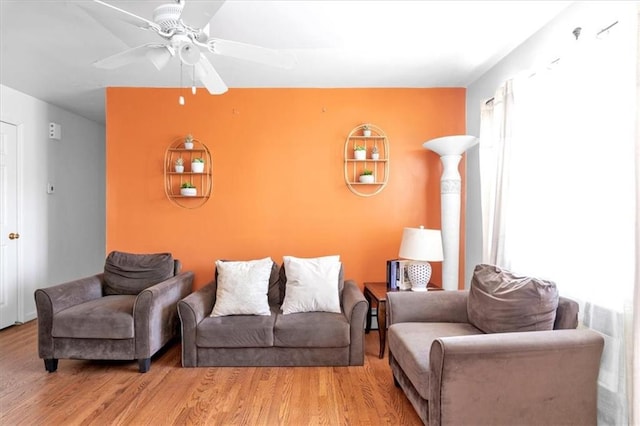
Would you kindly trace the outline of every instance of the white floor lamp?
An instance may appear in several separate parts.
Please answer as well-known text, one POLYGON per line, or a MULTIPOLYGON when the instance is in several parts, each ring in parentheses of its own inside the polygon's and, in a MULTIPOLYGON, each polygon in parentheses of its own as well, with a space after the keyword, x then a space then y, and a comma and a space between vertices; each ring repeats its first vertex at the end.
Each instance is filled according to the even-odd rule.
POLYGON ((424 143, 423 147, 440 155, 444 170, 441 176, 441 224, 444 254, 443 267, 443 289, 448 290, 458 290, 460 217, 461 191, 461 177, 458 170, 458 165, 464 152, 478 143, 478 138, 468 135, 457 135, 437 138, 424 143))

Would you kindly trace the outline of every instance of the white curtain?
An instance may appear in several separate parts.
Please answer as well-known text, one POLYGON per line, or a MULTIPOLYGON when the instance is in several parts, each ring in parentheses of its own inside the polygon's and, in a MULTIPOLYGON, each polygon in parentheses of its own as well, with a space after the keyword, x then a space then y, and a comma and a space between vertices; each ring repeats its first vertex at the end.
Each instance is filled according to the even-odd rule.
POLYGON ((637 237, 636 131, 635 56, 637 32, 635 10, 631 19, 621 19, 607 37, 582 39, 568 52, 550 66, 509 82, 499 89, 493 101, 483 108, 480 141, 480 166, 484 235, 484 261, 521 273, 549 279, 557 283, 560 294, 577 300, 581 306, 580 322, 584 325, 598 331, 606 338, 599 378, 598 420, 600 424, 623 425, 632 423, 630 399, 638 352, 633 352, 632 326, 633 296, 638 258, 637 237))

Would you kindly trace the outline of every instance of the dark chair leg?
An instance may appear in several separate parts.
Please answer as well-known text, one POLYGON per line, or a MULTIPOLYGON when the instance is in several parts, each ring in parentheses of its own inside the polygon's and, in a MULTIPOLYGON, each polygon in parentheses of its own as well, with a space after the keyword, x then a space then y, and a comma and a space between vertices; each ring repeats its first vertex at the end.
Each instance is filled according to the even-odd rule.
POLYGON ((138 360, 139 368, 139 372, 141 373, 145 373, 150 369, 150 365, 151 359, 149 358, 143 358, 145 359, 140 359, 138 360))
POLYGON ((58 359, 44 359, 45 369, 50 373, 55 372, 57 369, 58 363, 58 359))
POLYGON ((393 379, 395 387, 396 387, 400 388, 400 384, 396 378, 394 374, 393 376, 393 379))

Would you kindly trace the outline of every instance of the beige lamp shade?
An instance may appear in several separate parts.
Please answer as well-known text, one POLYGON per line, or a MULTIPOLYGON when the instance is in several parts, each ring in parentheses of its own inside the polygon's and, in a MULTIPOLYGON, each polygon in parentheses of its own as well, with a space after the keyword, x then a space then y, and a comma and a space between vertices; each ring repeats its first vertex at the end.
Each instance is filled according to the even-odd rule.
POLYGON ((410 260, 425 261, 443 261, 443 255, 442 236, 440 230, 426 229, 422 226, 415 228, 404 227, 401 245, 399 251, 399 257, 410 260))

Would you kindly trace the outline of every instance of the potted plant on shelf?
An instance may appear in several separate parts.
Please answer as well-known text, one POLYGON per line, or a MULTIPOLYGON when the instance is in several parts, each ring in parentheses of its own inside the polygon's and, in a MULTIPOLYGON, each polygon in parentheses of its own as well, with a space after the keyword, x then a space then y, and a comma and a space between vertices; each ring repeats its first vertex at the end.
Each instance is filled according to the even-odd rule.
POLYGON ((357 160, 365 160, 366 158, 366 147, 362 145, 358 145, 354 146, 354 158, 357 160))
POLYGON ((204 167, 205 163, 203 158, 195 158, 192 160, 191 167, 191 171, 194 173, 201 173, 204 171, 204 167))
POLYGON ((374 160, 378 160, 379 158, 379 150, 376 144, 372 147, 371 154, 371 159, 374 160))
POLYGON ((189 134, 185 137, 184 144, 185 149, 193 149, 194 144, 193 141, 193 136, 190 134, 189 134))
POLYGON ((195 186, 190 182, 185 182, 181 185, 180 194, 183 196, 196 196, 197 194, 197 190, 195 186))
POLYGON ((184 171, 184 160, 180 157, 175 160, 175 164, 174 169, 175 167, 175 172, 179 173, 183 173, 184 171))
POLYGON ((365 124, 362 126, 363 136, 368 137, 372 136, 371 135, 371 129, 369 124, 365 124))
POLYGON ((374 183, 374 179, 373 172, 372 170, 364 169, 363 169, 359 177, 359 182, 362 183, 374 183))

